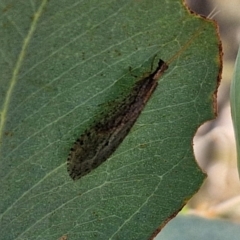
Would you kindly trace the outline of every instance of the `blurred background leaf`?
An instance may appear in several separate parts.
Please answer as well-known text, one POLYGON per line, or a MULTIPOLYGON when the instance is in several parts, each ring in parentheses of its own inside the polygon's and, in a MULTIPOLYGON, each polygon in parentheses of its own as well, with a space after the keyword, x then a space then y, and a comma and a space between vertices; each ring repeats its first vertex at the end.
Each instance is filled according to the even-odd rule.
POLYGON ((240 47, 238 53, 237 58, 235 64, 235 68, 232 81, 231 88, 230 98, 231 104, 231 109, 233 124, 235 132, 236 145, 237 149, 238 163, 238 171, 240 174, 240 91, 239 93, 240 87, 240 47))
POLYGON ((1 70, 1 122, 0 213, 0 226, 2 239, 57 239, 65 234, 71 239, 148 239, 158 227, 177 212, 198 189, 204 178, 194 159, 192 147, 192 139, 199 125, 214 117, 213 96, 216 89, 220 62, 219 55, 219 40, 213 23, 189 14, 180 1, 114 1, 44 1, 31 1, 29 5, 21 2, 1 1, 1 70), (159 85, 131 132, 113 155, 102 165, 78 181, 73 182, 66 170, 66 160, 73 143, 89 125, 101 106, 128 90, 135 79, 130 72, 130 68, 140 77, 151 69, 151 62, 155 54, 165 61, 175 56, 175 61, 171 63, 167 72, 160 80, 159 85), (175 55, 182 49, 181 54, 175 55), (187 44, 191 38, 191 44, 187 44))
POLYGON ((238 240, 240 233, 239 224, 228 222, 230 221, 215 219, 207 219, 196 216, 191 216, 178 215, 175 219, 171 220, 167 226, 166 226, 155 240, 173 240, 177 239, 182 240, 193 240, 191 239, 200 240, 208 239, 215 240, 226 240, 230 239, 234 240, 238 240))

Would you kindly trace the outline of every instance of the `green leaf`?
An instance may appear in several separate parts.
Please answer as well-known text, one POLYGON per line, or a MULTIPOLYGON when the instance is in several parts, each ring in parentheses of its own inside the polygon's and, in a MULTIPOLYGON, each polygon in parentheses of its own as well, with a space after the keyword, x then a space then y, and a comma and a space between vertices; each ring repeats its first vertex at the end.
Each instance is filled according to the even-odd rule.
POLYGON ((198 240, 208 239, 215 240, 238 240, 240 233, 239 224, 224 220, 218 219, 208 219, 202 218, 195 216, 188 215, 184 216, 178 216, 169 223, 163 230, 154 240, 176 240, 174 239, 183 240, 193 240, 191 239, 198 240))
POLYGON ((193 156, 192 139, 198 127, 204 122, 214 117, 213 98, 217 85, 216 78, 220 69, 219 42, 214 23, 190 14, 182 4, 182 1, 170 0, 135 1, 131 0, 79 1, 60 1, 34 0, 29 5, 19 1, 12 2, 5 0, 0 5, 2 11, 1 22, 1 113, 0 134, 1 142, 0 193, 0 221, 1 237, 6 240, 35 239, 57 239, 64 235, 71 239, 148 239, 158 227, 172 217, 199 188, 205 176, 198 167, 193 156), (136 80, 129 68, 140 78, 151 70, 151 63, 156 56, 170 63, 169 68, 159 81, 159 85, 127 137, 110 158, 91 173, 74 182, 67 173, 66 160, 73 143, 90 124, 103 106, 128 90, 136 80))
POLYGON ((237 152, 238 164, 238 171, 240 174, 240 109, 239 111, 240 105, 240 96, 239 92, 240 86, 240 49, 239 47, 237 58, 235 64, 235 68, 231 85, 230 95, 231 111, 233 124, 234 128, 236 143, 237 152))

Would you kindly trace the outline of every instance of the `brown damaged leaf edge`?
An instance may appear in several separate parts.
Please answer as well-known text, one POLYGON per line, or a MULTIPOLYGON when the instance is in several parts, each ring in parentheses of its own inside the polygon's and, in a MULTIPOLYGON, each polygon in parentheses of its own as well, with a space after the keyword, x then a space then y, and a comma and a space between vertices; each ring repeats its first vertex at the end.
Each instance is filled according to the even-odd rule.
POLYGON ((217 78, 217 85, 212 97, 213 104, 213 108, 215 117, 217 117, 218 114, 217 109, 217 96, 218 88, 220 84, 222 77, 223 58, 223 54, 222 43, 220 39, 220 36, 219 27, 216 21, 214 20, 212 20, 214 24, 216 31, 217 37, 219 40, 218 45, 219 51, 219 55, 217 61, 218 59, 219 65, 219 70, 217 78))
MULTIPOLYGON (((204 16, 198 14, 192 11, 187 5, 184 0, 182 1, 189 12, 190 13, 194 15, 200 16, 208 21, 210 21, 213 23, 216 30, 215 32, 217 36, 218 41, 218 45, 219 53, 217 60, 219 65, 219 70, 218 75, 216 80, 217 82, 216 88, 212 96, 213 107, 213 111, 216 119, 217 115, 217 94, 218 88, 220 84, 222 76, 222 65, 223 59, 222 61, 223 56, 222 43, 220 39, 219 27, 216 21, 212 19, 210 19, 204 16)), ((191 197, 190 197, 186 200, 185 200, 182 206, 179 210, 174 213, 163 222, 159 228, 157 228, 149 239, 149 240, 153 240, 165 226, 165 225, 177 215, 186 204, 191 197)))
POLYGON ((173 213, 173 214, 163 221, 161 225, 156 229, 152 235, 148 240, 154 240, 159 233, 165 226, 168 222, 174 218, 175 218, 178 213, 179 212, 180 212, 185 205, 187 203, 184 203, 182 207, 180 209, 173 213))
POLYGON ((217 85, 212 97, 213 106, 213 110, 215 117, 216 118, 218 114, 217 103, 217 96, 218 88, 220 84, 222 77, 223 56, 223 51, 222 44, 220 36, 219 27, 217 22, 213 19, 211 19, 203 15, 201 15, 191 10, 188 6, 185 0, 182 0, 183 4, 190 14, 197 16, 199 16, 207 21, 208 21, 214 24, 216 36, 218 40, 219 55, 217 60, 219 64, 219 70, 217 79, 217 85))
POLYGON ((71 150, 67 160, 67 169, 72 179, 74 180, 78 179, 87 174, 108 159, 118 147, 127 135, 136 121, 143 109, 155 90, 158 84, 158 80, 168 68, 167 63, 160 59, 157 68, 149 75, 139 80, 135 83, 128 96, 127 96, 121 101, 120 101, 97 122, 94 123, 93 126, 86 130, 75 143, 71 150))
MULTIPOLYGON (((162 224, 156 229, 148 240, 154 240, 155 238, 161 231, 169 221, 170 221, 177 216, 177 215, 187 203, 192 197, 193 196, 188 196, 183 202, 181 207, 177 210, 175 212, 162 222, 162 224)), ((194 193, 196 194, 198 191, 198 190, 194 193)))

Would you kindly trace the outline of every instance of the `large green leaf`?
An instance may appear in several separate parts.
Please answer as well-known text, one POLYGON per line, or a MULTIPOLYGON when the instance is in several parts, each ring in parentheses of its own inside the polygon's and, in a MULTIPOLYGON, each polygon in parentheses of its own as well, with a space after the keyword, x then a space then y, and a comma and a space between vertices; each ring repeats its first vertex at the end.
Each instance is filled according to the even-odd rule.
POLYGON ((1 238, 5 240, 12 239, 57 239, 65 234, 71 239, 148 239, 156 229, 179 210, 184 204, 198 189, 204 178, 194 159, 192 145, 192 139, 198 127, 205 121, 213 118, 213 95, 217 85, 216 79, 219 69, 219 42, 214 23, 192 15, 184 8, 181 1, 171 0, 107 0, 101 1, 87 0, 75 1, 33 0, 29 2, 1 0, 0 4, 1 10, 1 117, 0 134, 1 138, 0 197, 1 238), (130 89, 132 82, 136 80, 129 69, 133 69, 134 74, 140 77, 151 69, 151 62, 155 55, 166 61, 172 60, 164 76, 160 79, 158 87, 129 134, 113 155, 104 163, 89 174, 74 182, 69 176, 66 169, 66 160, 70 149, 74 142, 93 120, 100 108, 104 109, 107 103, 130 89))

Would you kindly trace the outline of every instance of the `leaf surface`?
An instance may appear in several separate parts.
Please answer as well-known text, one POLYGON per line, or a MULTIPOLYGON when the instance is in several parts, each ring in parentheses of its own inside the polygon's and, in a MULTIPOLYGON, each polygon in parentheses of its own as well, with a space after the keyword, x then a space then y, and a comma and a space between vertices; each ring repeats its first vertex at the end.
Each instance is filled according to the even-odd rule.
POLYGON ((198 189, 204 179, 204 175, 195 163, 192 146, 192 139, 198 127, 204 122, 214 117, 213 99, 217 86, 216 80, 220 67, 219 42, 214 23, 192 15, 186 10, 181 1, 171 0, 144 0, 64 1, 33 0, 27 3, 19 1, 1 1, 0 6, 2 11, 1 20, 1 108, 0 138, 1 142, 0 165, 0 222, 1 236, 6 240, 35 239, 57 239, 64 235, 71 239, 148 239, 156 229, 179 210, 198 189), (73 143, 90 124, 100 110, 107 111, 106 105, 129 90, 136 79, 133 74, 139 78, 151 70, 151 64, 156 54, 155 68, 158 58, 170 62, 169 68, 159 81, 159 85, 127 137, 110 158, 91 173, 74 182, 67 173, 66 160, 73 143))

